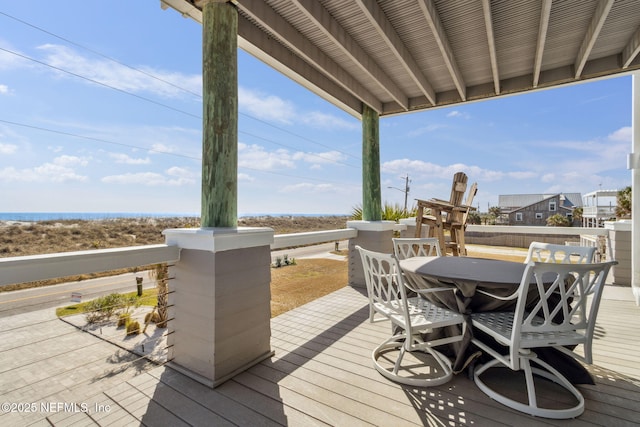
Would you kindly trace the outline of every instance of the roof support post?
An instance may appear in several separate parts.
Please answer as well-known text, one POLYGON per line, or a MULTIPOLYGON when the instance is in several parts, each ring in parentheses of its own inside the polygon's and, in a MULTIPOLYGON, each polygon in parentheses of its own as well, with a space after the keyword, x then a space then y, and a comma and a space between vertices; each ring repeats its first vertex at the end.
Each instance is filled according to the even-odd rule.
POLYGON ((198 5, 202 7, 203 17, 203 128, 201 218, 201 227, 237 227, 237 204, 238 132, 238 97, 237 52, 238 13, 236 7, 226 0, 201 0, 198 5))
POLYGON ((640 158, 640 73, 635 73, 632 77, 632 152, 630 157, 635 160, 629 164, 632 172, 632 203, 631 210, 632 214, 631 251, 631 280, 632 290, 638 305, 640 305, 640 161, 636 160, 640 158))
POLYGON ((366 221, 379 221, 382 219, 380 175, 380 154, 379 131, 379 114, 372 108, 363 103, 362 121, 363 139, 363 188, 363 200, 362 219, 366 221))

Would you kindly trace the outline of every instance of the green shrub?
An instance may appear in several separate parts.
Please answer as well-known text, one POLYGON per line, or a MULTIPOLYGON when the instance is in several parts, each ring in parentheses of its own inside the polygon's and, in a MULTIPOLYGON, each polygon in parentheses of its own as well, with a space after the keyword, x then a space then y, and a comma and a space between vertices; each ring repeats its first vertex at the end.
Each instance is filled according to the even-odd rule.
POLYGON ((153 322, 151 323, 156 323, 160 322, 160 315, 155 311, 146 313, 144 321, 146 325, 147 324, 153 322))
POLYGON ((120 313, 118 317, 117 326, 118 327, 126 327, 129 322, 130 322, 131 318, 130 314, 128 313, 120 313))
POLYGON ((132 335, 136 335, 140 333, 141 331, 140 323, 137 321, 130 321, 126 326, 126 334, 127 336, 132 335))
POLYGON ((88 302, 86 309, 86 318, 88 323, 94 323, 99 321, 108 320, 119 310, 125 306, 125 299, 121 294, 113 293, 106 296, 100 297, 88 302))

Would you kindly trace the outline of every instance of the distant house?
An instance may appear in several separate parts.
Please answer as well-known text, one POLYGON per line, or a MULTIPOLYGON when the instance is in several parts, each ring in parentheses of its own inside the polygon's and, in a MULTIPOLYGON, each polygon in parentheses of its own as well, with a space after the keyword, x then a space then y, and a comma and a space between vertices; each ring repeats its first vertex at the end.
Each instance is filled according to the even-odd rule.
POLYGON ((604 221, 615 219, 616 215, 617 199, 618 190, 600 190, 588 193, 583 196, 583 204, 582 227, 604 227, 604 221))
POLYGON ((558 214, 566 216, 573 225, 580 225, 580 222, 573 219, 573 210, 578 207, 582 207, 582 198, 580 193, 560 193, 556 194, 537 194, 499 195, 499 206, 503 214, 507 219, 506 223, 510 225, 543 226, 547 226, 547 219, 551 216, 558 214))

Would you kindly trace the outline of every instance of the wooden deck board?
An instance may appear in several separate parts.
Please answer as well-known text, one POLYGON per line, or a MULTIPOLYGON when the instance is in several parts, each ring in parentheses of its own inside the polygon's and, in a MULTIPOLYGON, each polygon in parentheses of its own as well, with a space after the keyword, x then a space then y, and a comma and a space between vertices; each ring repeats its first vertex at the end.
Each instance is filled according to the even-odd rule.
MULTIPOLYGON (((445 385, 429 388, 407 387, 387 380, 372 367, 371 350, 390 335, 390 325, 386 321, 372 324, 368 320, 368 301, 362 290, 346 287, 271 320, 272 347, 276 354, 213 390, 166 366, 152 367, 133 363, 129 369, 99 372, 90 353, 84 366, 92 371, 81 375, 98 381, 72 387, 59 396, 69 396, 68 401, 78 401, 78 396, 89 396, 80 401, 108 404, 113 408, 108 413, 76 414, 50 414, 46 419, 22 418, 31 422, 50 422, 54 425, 129 425, 133 424, 158 425, 322 426, 417 425, 442 426, 470 425, 477 426, 537 426, 541 425, 572 426, 633 426, 640 420, 640 355, 636 348, 640 338, 640 330, 634 326, 640 313, 640 307, 629 301, 603 299, 594 344, 594 364, 588 367, 597 385, 578 385, 585 398, 586 413, 574 420, 551 420, 532 417, 512 410, 490 399, 463 373, 445 385)), ((64 379, 62 362, 52 358, 49 377, 64 379)), ((11 425, 17 417, 0 415, 0 424, 11 425)), ((35 376, 35 386, 43 385, 45 380, 35 376)), ((21 396, 28 397, 29 387, 24 386, 21 396)), ((28 382, 28 369, 18 367, 20 373, 24 372, 28 382)), ((44 366, 36 360, 32 366, 44 366)), ((549 396, 561 403, 562 398, 549 396)), ((6 355, 14 353, 8 347, 6 355)))

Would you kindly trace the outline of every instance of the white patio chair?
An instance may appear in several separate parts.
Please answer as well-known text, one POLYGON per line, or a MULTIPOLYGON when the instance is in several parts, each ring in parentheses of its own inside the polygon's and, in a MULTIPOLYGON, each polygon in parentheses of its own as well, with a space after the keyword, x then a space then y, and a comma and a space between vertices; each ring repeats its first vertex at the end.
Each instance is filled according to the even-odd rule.
POLYGON ((370 303, 374 310, 387 316, 392 322, 393 330, 400 331, 375 348, 372 353, 374 367, 385 377, 393 381, 414 386, 433 386, 443 384, 452 378, 451 360, 432 347, 462 340, 465 328, 463 315, 437 306, 420 296, 435 292, 452 292, 454 288, 413 289, 405 282, 401 273, 397 258, 393 255, 374 252, 356 246, 361 255, 370 303), (406 352, 417 352, 429 353, 439 366, 428 365, 428 373, 421 372, 413 361, 404 367, 402 363, 406 352), (420 334, 451 325, 461 325, 463 334, 445 337, 424 342, 420 334), (383 355, 387 357, 390 352, 396 352, 397 356, 392 368, 385 367, 379 360, 383 355), (407 288, 417 293, 417 297, 407 299, 407 288))
POLYGON ((418 256, 441 256, 440 246, 437 238, 393 238, 394 252, 395 256, 400 260, 418 256))
MULTIPOLYGON (((560 264, 577 264, 592 263, 594 259, 596 247, 577 246, 545 243, 533 241, 530 245, 524 263, 528 264, 532 262, 555 263, 560 264)), ((499 296, 482 290, 477 291, 491 297, 502 300, 510 300, 515 299, 517 295, 517 291, 508 296, 499 296)))
POLYGON ((596 247, 576 246, 536 242, 532 242, 529 247, 525 263, 534 262, 576 263, 589 263, 593 262, 596 247))
POLYGON ((536 356, 535 348, 552 347, 587 364, 592 363, 592 342, 596 318, 606 276, 615 261, 598 264, 576 264, 528 263, 519 286, 515 312, 493 312, 475 313, 471 315, 473 326, 487 334, 498 343, 508 348, 508 354, 502 354, 487 343, 473 337, 472 342, 495 359, 474 369, 474 381, 482 391, 495 400, 513 409, 536 416, 560 419, 577 417, 584 412, 584 399, 579 390, 566 379, 561 372, 536 356), (515 371, 523 371, 525 375, 527 402, 522 402, 507 396, 488 386, 482 377, 485 372, 499 365, 515 371), (572 407, 558 409, 538 406, 534 374, 555 382, 573 394, 578 403, 572 407), (584 357, 565 347, 583 344, 584 357), (525 312, 526 303, 531 304, 532 291, 535 295, 534 306, 525 312), (586 296, 593 293, 590 306, 586 296))

